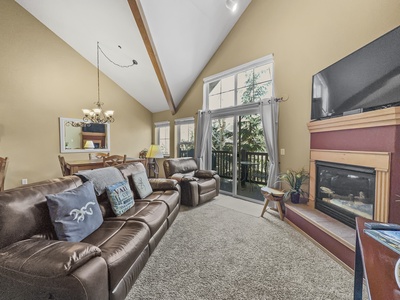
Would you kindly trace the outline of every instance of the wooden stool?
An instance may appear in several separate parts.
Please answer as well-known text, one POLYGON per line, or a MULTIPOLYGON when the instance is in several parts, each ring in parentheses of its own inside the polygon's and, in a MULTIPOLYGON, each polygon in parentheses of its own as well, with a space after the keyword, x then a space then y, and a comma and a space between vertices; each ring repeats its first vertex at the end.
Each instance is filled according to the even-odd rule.
POLYGON ((284 220, 284 216, 282 208, 282 204, 281 202, 283 198, 285 192, 274 189, 267 187, 264 187, 260 189, 265 199, 265 202, 261 215, 262 218, 267 208, 269 201, 275 201, 277 204, 277 206, 281 221, 282 220, 284 220))

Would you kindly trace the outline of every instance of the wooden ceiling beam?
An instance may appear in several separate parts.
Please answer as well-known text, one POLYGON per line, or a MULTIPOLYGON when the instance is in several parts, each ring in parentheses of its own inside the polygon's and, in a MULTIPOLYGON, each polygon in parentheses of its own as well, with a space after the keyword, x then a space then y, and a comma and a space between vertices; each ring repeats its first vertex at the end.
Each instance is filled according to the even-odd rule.
POLYGON ((157 53, 155 46, 153 42, 149 28, 141 5, 139 0, 128 0, 129 5, 141 35, 157 76, 171 112, 174 115, 176 112, 176 108, 164 73, 159 59, 157 53))

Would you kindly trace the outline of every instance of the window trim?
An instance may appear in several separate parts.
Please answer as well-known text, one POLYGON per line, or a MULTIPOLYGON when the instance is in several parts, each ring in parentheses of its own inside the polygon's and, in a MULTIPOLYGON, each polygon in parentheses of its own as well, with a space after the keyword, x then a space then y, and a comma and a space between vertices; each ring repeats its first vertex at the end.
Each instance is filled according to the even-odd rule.
MULTIPOLYGON (((208 100, 209 102, 209 83, 214 82, 212 81, 220 80, 226 77, 238 74, 238 73, 246 71, 250 69, 253 69, 260 66, 271 63, 274 63, 274 54, 270 54, 263 57, 235 67, 221 72, 207 77, 203 79, 203 105, 202 110, 208 110, 209 105, 208 100)), ((235 92, 235 103, 237 103, 236 98, 237 96, 235 92)), ((237 79, 235 77, 235 82, 237 79)), ((274 94, 274 91, 271 92, 274 94)))
POLYGON ((161 122, 156 122, 154 123, 155 129, 155 144, 161 145, 160 144, 160 134, 159 129, 162 128, 168 127, 169 132, 168 147, 169 150, 168 153, 164 153, 164 157, 170 157, 171 147, 170 148, 171 138, 171 133, 170 122, 168 121, 165 121, 161 122))
MULTIPOLYGON (((181 136, 180 126, 183 125, 193 124, 193 133, 195 133, 195 121, 193 117, 190 117, 186 118, 177 119, 174 121, 175 125, 175 157, 178 157, 179 149, 180 144, 181 144, 180 140, 181 136)), ((195 136, 193 142, 193 148, 195 145, 195 136)))

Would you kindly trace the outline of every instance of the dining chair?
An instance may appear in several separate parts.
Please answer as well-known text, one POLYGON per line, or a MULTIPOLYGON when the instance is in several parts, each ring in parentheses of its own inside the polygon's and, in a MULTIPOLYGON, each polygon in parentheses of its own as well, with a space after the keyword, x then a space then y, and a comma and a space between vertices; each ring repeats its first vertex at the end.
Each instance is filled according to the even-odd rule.
POLYGON ((67 163, 66 165, 65 158, 63 156, 59 155, 58 156, 59 160, 61 169, 62 171, 62 175, 65 176, 70 175, 70 171, 71 171, 69 166, 68 165, 67 163))
POLYGON ((116 165, 122 164, 126 162, 126 155, 110 155, 112 156, 103 157, 103 167, 115 166, 116 165))
POLYGON ((98 153, 89 153, 89 158, 90 160, 95 159, 104 159, 102 158, 107 157, 111 154, 107 153, 104 153, 100 152, 98 153))
POLYGON ((0 191, 4 191, 4 187, 6 172, 7 171, 8 159, 7 157, 0 157, 0 191))

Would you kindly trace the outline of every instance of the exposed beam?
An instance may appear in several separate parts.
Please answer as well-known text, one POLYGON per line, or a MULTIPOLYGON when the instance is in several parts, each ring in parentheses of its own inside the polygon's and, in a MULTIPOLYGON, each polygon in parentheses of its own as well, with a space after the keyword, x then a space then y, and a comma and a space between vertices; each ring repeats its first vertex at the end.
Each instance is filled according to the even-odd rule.
POLYGON ((174 115, 176 112, 176 108, 167 82, 154 44, 149 29, 142 7, 139 0, 128 0, 129 5, 143 40, 157 76, 171 112, 174 115))

